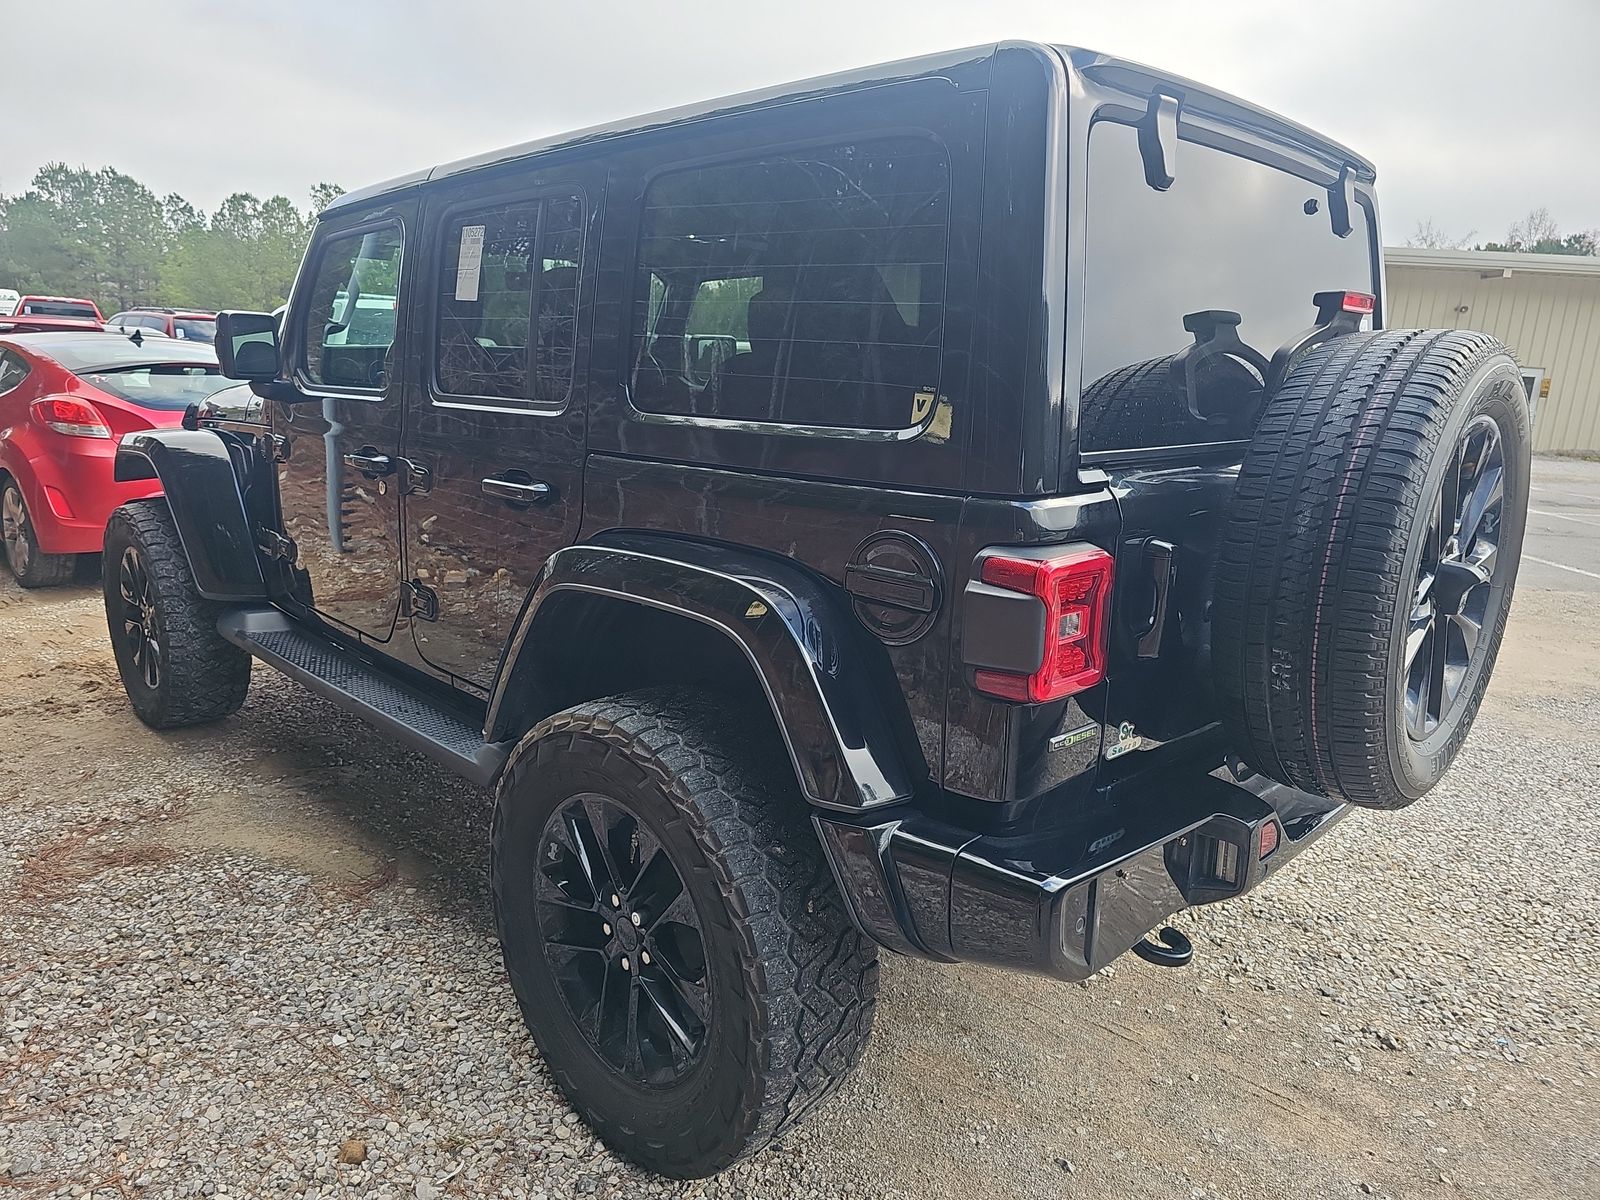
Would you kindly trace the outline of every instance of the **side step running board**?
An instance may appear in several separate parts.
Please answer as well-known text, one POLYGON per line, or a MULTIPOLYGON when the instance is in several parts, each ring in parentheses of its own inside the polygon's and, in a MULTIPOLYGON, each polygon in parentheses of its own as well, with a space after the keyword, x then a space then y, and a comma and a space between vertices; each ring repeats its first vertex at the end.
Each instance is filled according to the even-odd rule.
POLYGON ((238 608, 225 611, 217 622, 220 635, 349 712, 386 731, 455 772, 482 786, 496 780, 509 755, 509 745, 486 743, 479 726, 274 608, 238 608))

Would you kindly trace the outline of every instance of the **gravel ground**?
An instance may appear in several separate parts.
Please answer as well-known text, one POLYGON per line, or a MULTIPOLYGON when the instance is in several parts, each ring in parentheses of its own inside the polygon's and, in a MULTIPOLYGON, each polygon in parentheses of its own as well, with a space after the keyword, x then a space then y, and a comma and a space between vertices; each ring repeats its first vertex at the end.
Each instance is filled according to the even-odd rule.
POLYGON ((712 1182, 678 1185, 636 1173, 596 1144, 556 1092, 521 1024, 499 964, 486 887, 487 795, 437 771, 263 668, 239 717, 205 730, 153 735, 125 707, 92 590, 25 593, 0 578, 0 726, 7 738, 0 774, 0 1196, 731 1197, 1600 1197, 1600 964, 1589 940, 1600 919, 1594 804, 1600 768, 1600 647, 1589 593, 1529 587, 1520 592, 1502 664, 1471 743, 1438 794, 1402 814, 1357 814, 1250 898, 1182 916, 1198 954, 1188 971, 1157 970, 1130 958, 1082 986, 887 959, 876 1039, 859 1076, 791 1139, 712 1182))

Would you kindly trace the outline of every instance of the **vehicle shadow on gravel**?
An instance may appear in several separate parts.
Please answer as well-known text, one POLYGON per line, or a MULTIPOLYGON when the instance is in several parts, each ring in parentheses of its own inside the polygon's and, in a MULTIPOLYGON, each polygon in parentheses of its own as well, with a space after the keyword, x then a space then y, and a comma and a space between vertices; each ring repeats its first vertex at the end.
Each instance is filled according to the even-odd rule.
POLYGON ((217 792, 183 824, 179 837, 284 861, 353 900, 391 886, 413 887, 432 896, 442 908, 471 923, 474 933, 494 934, 488 872, 488 836, 493 794, 455 777, 287 681, 258 668, 245 709, 222 726, 164 736, 176 747, 214 752, 219 731, 250 764, 249 794, 217 792))

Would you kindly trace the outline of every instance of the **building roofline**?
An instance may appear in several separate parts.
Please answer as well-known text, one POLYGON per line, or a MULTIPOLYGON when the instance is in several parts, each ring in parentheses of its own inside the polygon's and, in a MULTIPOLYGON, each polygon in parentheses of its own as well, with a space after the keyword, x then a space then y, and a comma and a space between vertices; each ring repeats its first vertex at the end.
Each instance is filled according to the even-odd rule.
POLYGON ((1592 256, 1392 247, 1383 250, 1387 267, 1407 267, 1450 270, 1468 270, 1493 275, 1516 273, 1560 275, 1600 276, 1600 256, 1592 256))

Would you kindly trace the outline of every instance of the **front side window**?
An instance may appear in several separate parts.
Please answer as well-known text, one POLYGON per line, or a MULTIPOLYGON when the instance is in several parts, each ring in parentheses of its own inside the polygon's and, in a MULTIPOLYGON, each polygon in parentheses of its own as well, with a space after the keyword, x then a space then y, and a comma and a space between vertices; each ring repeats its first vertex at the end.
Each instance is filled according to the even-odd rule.
POLYGON ((395 339, 402 251, 401 232, 397 226, 390 225, 375 229, 331 236, 322 246, 309 296, 305 330, 305 373, 312 383, 334 388, 381 389, 387 380, 389 352, 395 339))
POLYGON ((672 172, 652 180, 646 192, 634 311, 633 399, 637 408, 653 412, 864 429, 899 429, 915 425, 932 409, 942 352, 950 182, 949 161, 938 143, 903 135, 672 172))
POLYGON ((581 203, 577 197, 564 196, 523 201, 455 216, 444 225, 435 360, 437 391, 444 395, 518 401, 561 402, 571 388, 576 333, 577 295, 581 241, 581 203))

